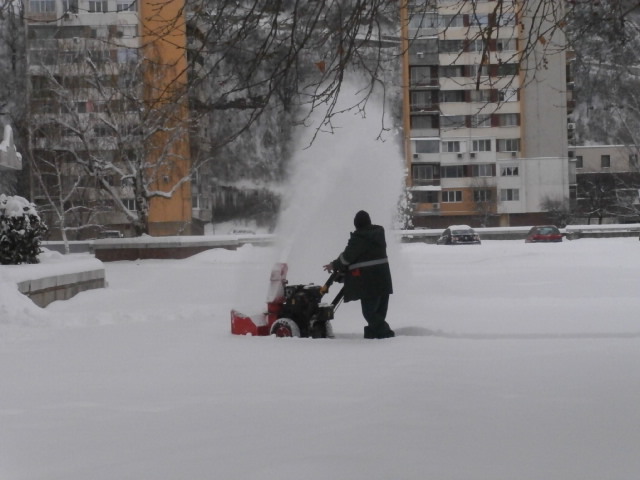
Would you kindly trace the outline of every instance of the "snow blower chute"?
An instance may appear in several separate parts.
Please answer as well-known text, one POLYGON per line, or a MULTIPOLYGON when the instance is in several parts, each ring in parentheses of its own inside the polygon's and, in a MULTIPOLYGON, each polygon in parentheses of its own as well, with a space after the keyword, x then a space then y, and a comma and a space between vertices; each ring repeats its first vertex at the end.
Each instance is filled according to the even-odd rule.
POLYGON ((342 281, 341 273, 336 272, 332 273, 324 285, 288 285, 287 279, 288 265, 284 263, 276 263, 271 271, 269 291, 267 301, 267 311, 259 315, 247 316, 235 310, 231 310, 231 334, 261 336, 274 335, 278 337, 303 337, 322 338, 333 337, 329 321, 334 318, 334 311, 341 302, 344 294, 342 288, 331 303, 322 303, 321 300, 335 281, 342 281))

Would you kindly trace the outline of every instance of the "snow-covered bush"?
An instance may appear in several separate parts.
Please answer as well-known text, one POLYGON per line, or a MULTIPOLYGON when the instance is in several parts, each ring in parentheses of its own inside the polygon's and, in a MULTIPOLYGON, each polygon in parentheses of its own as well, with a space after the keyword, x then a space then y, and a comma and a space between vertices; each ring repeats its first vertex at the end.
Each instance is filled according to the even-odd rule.
POLYGON ((25 263, 38 263, 37 255, 41 252, 40 245, 41 239, 47 230, 46 225, 41 221, 34 205, 22 197, 0 194, 0 264, 7 265, 15 265, 25 263))

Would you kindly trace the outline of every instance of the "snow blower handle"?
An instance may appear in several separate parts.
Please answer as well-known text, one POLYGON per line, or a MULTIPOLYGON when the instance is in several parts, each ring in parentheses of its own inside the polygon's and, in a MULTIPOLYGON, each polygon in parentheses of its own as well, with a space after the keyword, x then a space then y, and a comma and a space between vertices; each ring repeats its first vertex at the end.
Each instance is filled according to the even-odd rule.
POLYGON ((341 282, 343 276, 343 272, 338 271, 334 270, 331 274, 328 279, 322 287, 321 287, 320 291, 321 295, 323 295, 327 293, 332 284, 336 281, 341 282))

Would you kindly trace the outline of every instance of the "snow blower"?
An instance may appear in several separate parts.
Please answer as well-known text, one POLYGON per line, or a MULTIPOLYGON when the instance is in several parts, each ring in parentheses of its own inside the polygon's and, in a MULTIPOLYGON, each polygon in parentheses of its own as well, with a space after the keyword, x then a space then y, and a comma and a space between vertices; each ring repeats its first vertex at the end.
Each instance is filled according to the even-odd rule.
POLYGON ((334 311, 341 302, 344 295, 343 287, 331 303, 321 303, 322 297, 326 294, 333 283, 342 281, 342 274, 334 271, 323 286, 311 284, 303 285, 288 285, 287 277, 288 267, 287 263, 276 263, 271 272, 266 312, 258 315, 248 316, 235 310, 231 310, 231 334, 261 336, 274 335, 278 337, 296 337, 329 338, 333 336, 330 322, 334 317, 334 311))

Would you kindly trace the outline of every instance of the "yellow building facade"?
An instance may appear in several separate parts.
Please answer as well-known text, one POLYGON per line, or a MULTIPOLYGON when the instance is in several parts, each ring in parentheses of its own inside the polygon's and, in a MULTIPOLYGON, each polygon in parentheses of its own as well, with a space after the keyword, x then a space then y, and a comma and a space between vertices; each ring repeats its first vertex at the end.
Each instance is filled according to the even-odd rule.
POLYGON ((145 60, 145 74, 144 97, 149 107, 164 116, 164 128, 151 138, 147 147, 148 162, 153 170, 152 177, 156 179, 153 188, 167 195, 155 197, 150 201, 149 222, 149 234, 157 235, 191 234, 192 207, 191 202, 191 187, 189 179, 191 166, 188 130, 187 69, 186 48, 187 44, 184 6, 184 0, 141 0, 139 10, 143 53, 145 60))

